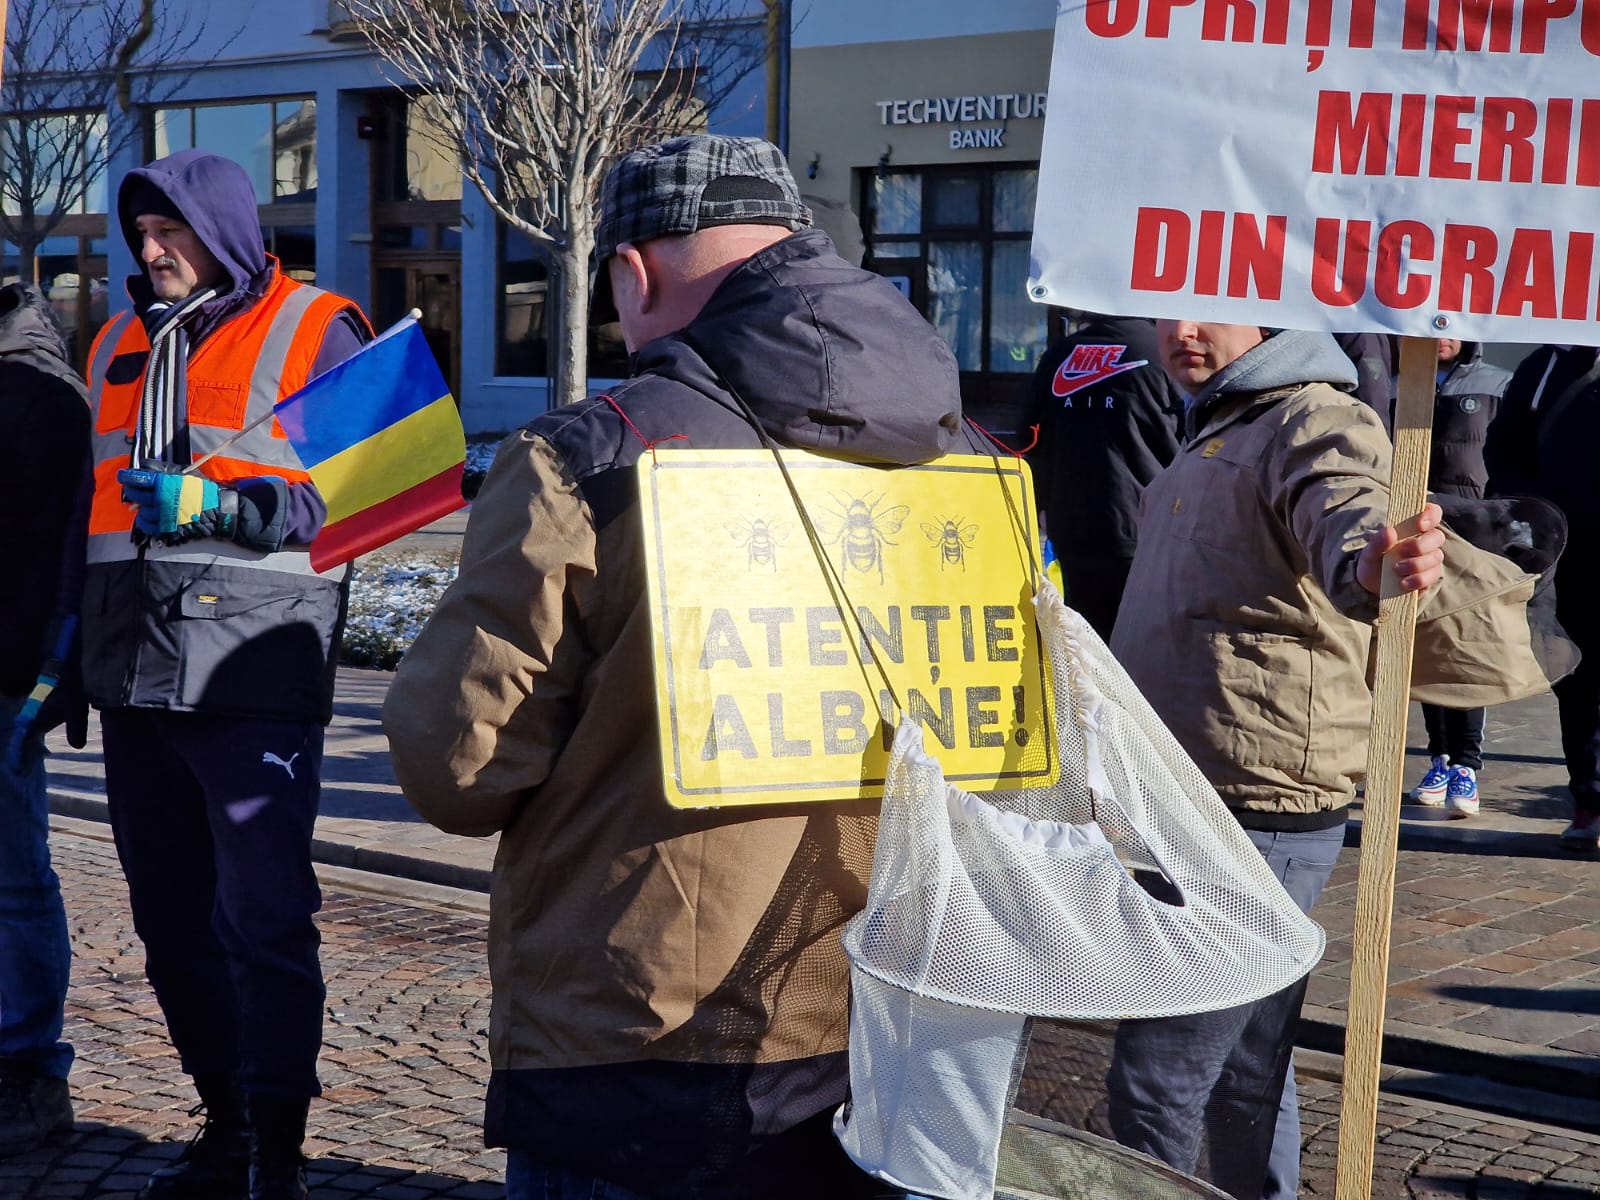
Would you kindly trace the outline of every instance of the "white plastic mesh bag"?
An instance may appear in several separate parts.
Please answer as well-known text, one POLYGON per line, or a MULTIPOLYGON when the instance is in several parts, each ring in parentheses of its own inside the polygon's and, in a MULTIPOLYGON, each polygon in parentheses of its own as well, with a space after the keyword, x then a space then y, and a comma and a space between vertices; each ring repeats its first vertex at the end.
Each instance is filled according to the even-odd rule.
POLYGON ((1062 772, 1054 787, 974 796, 948 784, 913 723, 901 724, 892 749, 868 902, 843 935, 852 966, 851 1103, 835 1121, 842 1143, 863 1169, 913 1191, 960 1200, 990 1197, 1007 1106, 1031 1016, 1086 1020, 1160 1017, 1232 1007, 1278 992, 1308 972, 1321 955, 1325 935, 1292 901, 1235 820, 1084 620, 1047 583, 1035 603, 1053 680, 1062 772), (1133 878, 1128 867, 1160 872, 1182 903, 1159 901, 1133 878))

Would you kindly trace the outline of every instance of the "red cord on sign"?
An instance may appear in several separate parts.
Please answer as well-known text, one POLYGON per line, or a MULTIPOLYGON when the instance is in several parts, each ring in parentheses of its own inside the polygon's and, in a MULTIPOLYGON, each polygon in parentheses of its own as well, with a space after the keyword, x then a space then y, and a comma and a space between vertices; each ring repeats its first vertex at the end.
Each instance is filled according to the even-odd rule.
POLYGON ((966 416, 965 420, 984 437, 1001 449, 1019 459, 1036 448, 1040 438, 1040 424, 1028 426, 1032 436, 1028 445, 1019 450, 1010 447, 971 418, 966 416))
POLYGON ((617 413, 622 420, 644 446, 651 455, 653 465, 658 465, 655 454, 656 447, 661 443, 673 440, 688 440, 688 435, 683 433, 675 433, 654 441, 647 438, 643 434, 609 394, 602 394, 600 398, 605 400, 617 413))

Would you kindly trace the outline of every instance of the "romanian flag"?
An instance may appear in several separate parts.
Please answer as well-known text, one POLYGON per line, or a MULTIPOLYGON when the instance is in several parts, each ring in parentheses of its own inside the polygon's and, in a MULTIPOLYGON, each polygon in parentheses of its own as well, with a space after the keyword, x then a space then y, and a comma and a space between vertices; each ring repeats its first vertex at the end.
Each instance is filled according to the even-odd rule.
POLYGON ((349 359, 275 405, 276 418, 328 506, 326 522, 309 549, 312 567, 321 572, 382 546, 463 506, 462 481, 466 445, 457 407, 415 319, 407 317, 349 359))

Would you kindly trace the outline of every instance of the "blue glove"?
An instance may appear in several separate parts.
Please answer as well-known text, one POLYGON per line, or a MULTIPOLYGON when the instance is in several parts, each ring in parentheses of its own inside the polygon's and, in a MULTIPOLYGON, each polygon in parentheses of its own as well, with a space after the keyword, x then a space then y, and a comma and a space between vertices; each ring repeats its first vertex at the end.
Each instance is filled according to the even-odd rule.
POLYGON ((75 686, 76 671, 68 681, 66 664, 72 659, 77 629, 77 618, 69 614, 57 617, 50 630, 46 661, 41 665, 34 688, 12 720, 10 734, 4 753, 4 765, 14 773, 22 773, 25 752, 30 739, 37 741, 49 730, 63 723, 67 724, 69 744, 81 749, 86 743, 87 708, 82 701, 81 690, 75 686), (65 680, 73 686, 63 686, 65 680))
POLYGON ((117 475, 124 501, 140 506, 134 521, 136 532, 171 545, 203 537, 231 537, 237 522, 237 493, 202 476, 182 473, 178 468, 164 466, 159 468, 123 469, 117 475))

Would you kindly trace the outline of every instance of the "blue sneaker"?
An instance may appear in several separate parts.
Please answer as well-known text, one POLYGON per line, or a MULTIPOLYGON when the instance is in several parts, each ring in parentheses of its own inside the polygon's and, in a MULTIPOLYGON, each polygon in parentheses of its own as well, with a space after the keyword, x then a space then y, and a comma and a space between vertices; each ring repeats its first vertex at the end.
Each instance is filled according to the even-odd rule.
POLYGON ((1479 793, 1474 769, 1463 766, 1455 766, 1450 769, 1445 801, 1447 807, 1453 814, 1464 817, 1477 815, 1480 809, 1479 793))
POLYGON ((1420 782, 1411 792, 1411 799, 1422 805, 1432 807, 1444 807, 1447 788, 1452 774, 1445 756, 1434 756, 1430 767, 1420 782))

